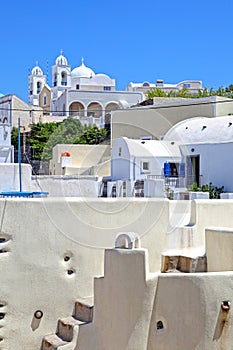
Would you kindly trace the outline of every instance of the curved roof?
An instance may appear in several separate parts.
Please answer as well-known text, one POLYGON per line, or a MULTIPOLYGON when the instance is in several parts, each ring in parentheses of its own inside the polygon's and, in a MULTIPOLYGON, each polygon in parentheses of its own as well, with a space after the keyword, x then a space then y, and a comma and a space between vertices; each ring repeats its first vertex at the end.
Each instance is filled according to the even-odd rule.
POLYGON ((141 140, 129 139, 126 137, 122 138, 127 145, 129 152, 131 156, 148 158, 149 157, 180 157, 179 143, 169 142, 160 141, 156 140, 141 140))
POLYGON ((164 137, 163 141, 178 141, 184 144, 195 143, 217 143, 233 141, 233 115, 231 116, 224 116, 212 118, 202 117, 197 117, 188 119, 180 122, 172 127, 167 133, 164 137))
POLYGON ((113 85, 113 81, 112 80, 108 75, 104 74, 100 73, 102 74, 96 74, 94 78, 95 78, 96 81, 100 84, 109 85, 113 85))
POLYGON ((35 75, 43 75, 43 72, 41 68, 37 65, 32 69, 32 74, 35 75))
POLYGON ((81 78, 82 77, 86 78, 90 78, 94 76, 95 76, 95 75, 94 71, 90 68, 85 66, 84 61, 84 59, 82 59, 82 64, 78 67, 74 68, 71 73, 72 75, 73 76, 81 78))

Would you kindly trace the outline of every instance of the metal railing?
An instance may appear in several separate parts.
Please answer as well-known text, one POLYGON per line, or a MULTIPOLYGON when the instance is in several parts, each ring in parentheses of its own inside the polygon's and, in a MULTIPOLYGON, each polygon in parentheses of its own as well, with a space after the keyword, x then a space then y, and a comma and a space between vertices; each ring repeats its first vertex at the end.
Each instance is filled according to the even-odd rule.
POLYGON ((196 176, 192 176, 178 177, 180 176, 172 177, 166 177, 162 175, 147 175, 147 179, 160 179, 164 180, 165 186, 165 188, 185 188, 190 186, 194 183, 198 183, 197 184, 200 188, 204 183, 203 179, 203 175, 200 175, 198 179, 197 180, 196 176))

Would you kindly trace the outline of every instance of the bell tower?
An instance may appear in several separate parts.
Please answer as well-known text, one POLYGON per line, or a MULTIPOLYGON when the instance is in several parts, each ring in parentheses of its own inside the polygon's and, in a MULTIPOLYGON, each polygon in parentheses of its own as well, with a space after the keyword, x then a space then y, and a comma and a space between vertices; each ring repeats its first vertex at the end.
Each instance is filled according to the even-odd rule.
POLYGON ((44 75, 42 70, 39 66, 37 61, 36 63, 36 65, 32 70, 30 75, 29 73, 28 80, 28 97, 29 103, 30 105, 39 106, 39 98, 41 91, 46 83, 46 75, 44 75))
POLYGON ((51 94, 51 98, 53 102, 58 98, 59 98, 64 91, 71 88, 71 68, 67 60, 65 56, 64 58, 62 50, 61 49, 59 57, 58 55, 55 65, 52 68, 52 83, 51 94))

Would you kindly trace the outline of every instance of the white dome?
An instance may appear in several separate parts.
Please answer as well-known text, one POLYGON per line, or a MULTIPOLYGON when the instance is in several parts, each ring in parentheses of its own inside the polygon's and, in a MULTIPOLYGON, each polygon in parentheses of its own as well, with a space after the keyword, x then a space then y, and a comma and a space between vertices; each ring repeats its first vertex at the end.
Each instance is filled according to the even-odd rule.
POLYGON ((222 116, 213 118, 203 117, 196 117, 185 120, 180 122, 172 127, 167 133, 164 137, 163 141, 177 141, 181 142, 185 144, 200 143, 215 143, 228 142, 233 141, 233 116, 222 116))
POLYGON ((56 61, 56 65, 64 65, 62 66, 67 65, 68 65, 68 61, 67 61, 66 57, 65 57, 61 54, 57 57, 56 61))
POLYGON ((32 69, 32 74, 35 75, 39 75, 39 76, 43 75, 43 72, 41 68, 37 65, 32 69))
POLYGON ((94 71, 90 68, 86 67, 84 63, 84 61, 82 58, 82 64, 78 67, 74 68, 71 73, 72 75, 73 76, 81 78, 90 78, 95 76, 95 75, 94 71))

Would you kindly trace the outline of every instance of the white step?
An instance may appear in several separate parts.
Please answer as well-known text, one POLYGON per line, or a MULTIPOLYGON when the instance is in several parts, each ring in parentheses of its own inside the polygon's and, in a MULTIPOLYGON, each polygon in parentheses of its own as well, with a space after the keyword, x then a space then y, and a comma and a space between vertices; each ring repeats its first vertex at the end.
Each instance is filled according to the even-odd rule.
POLYGON ((55 350, 59 349, 59 347, 64 345, 68 343, 60 338, 60 337, 55 334, 52 334, 45 336, 42 343, 42 350, 55 350))
POLYGON ((84 323, 84 322, 78 320, 71 316, 58 320, 58 326, 57 335, 63 340, 69 342, 71 342, 73 338, 73 335, 74 327, 84 323))
POLYGON ((93 297, 87 297, 89 298, 79 299, 75 304, 75 312, 73 316, 76 319, 83 322, 91 322, 93 318, 93 310, 94 306, 93 301, 93 297))

